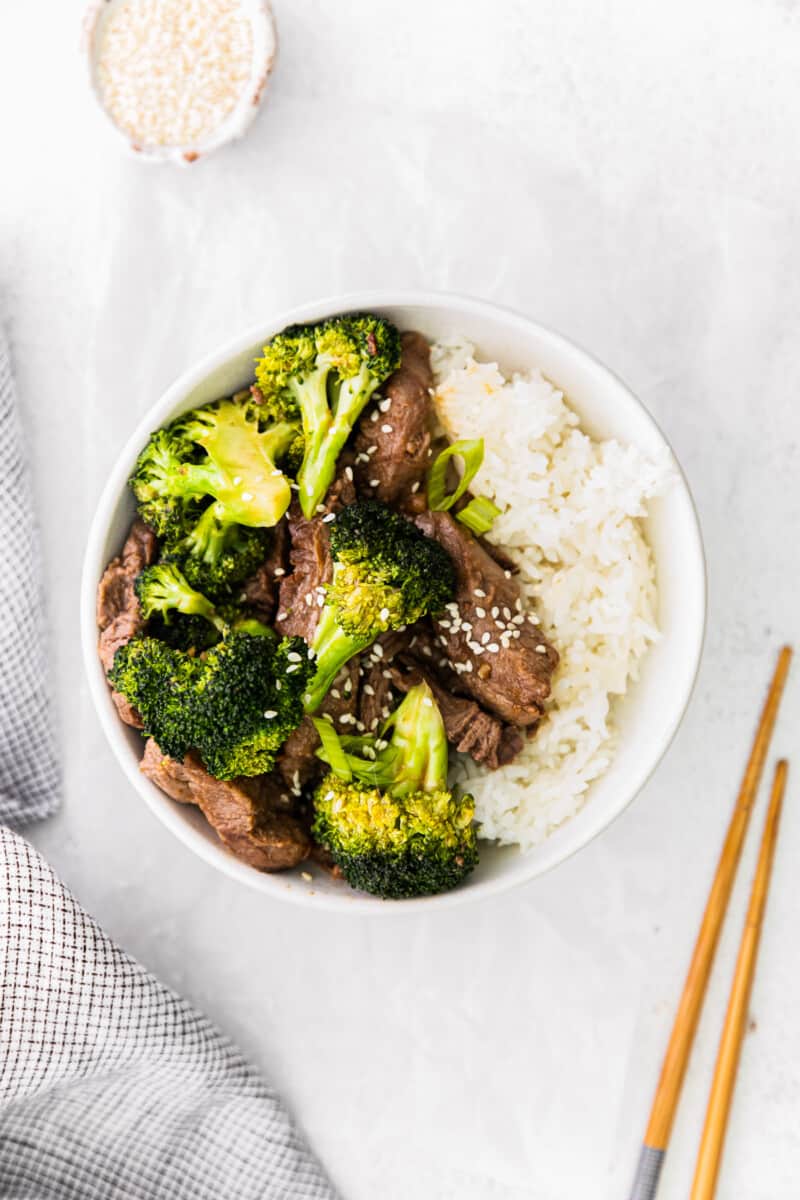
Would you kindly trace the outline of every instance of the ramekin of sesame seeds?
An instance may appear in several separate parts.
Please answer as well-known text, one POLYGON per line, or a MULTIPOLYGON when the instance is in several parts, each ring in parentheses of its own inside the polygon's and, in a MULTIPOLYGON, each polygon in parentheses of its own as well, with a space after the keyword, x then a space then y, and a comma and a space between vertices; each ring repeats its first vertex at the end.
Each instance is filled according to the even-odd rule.
POLYGON ((274 59, 277 41, 274 21, 268 0, 93 0, 86 19, 86 45, 92 89, 108 121, 140 157, 153 161, 189 164, 244 133, 258 112, 274 59))

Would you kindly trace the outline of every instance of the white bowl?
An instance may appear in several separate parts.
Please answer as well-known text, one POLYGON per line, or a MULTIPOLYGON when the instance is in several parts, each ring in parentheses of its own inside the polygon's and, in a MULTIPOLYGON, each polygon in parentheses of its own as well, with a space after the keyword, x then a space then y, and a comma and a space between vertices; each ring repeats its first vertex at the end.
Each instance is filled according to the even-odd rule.
POLYGON ((645 529, 656 560, 661 640, 644 658, 641 677, 618 708, 619 746, 609 770, 591 786, 583 809, 541 844, 523 854, 514 847, 483 846, 479 868, 459 889, 437 896, 390 903, 357 893, 311 865, 312 882, 302 879, 301 868, 273 875, 261 873, 241 862, 225 849, 196 809, 173 802, 139 772, 142 738, 118 719, 96 651, 95 594, 97 583, 108 560, 119 552, 135 509, 126 481, 149 434, 184 411, 235 391, 252 379, 254 358, 265 341, 291 322, 317 320, 341 311, 367 309, 385 315, 403 329, 416 328, 434 340, 457 332, 474 342, 480 357, 497 361, 505 372, 537 366, 567 394, 588 432, 598 437, 613 437, 655 456, 667 445, 663 434, 627 386, 608 369, 565 338, 520 315, 486 302, 439 293, 392 293, 381 291, 346 295, 307 304, 264 320, 184 373, 154 405, 135 430, 117 460, 97 506, 85 556, 81 603, 82 641, 91 694, 108 739, 131 785, 165 825, 196 853, 228 875, 268 895, 306 905, 359 913, 387 913, 418 906, 451 905, 502 891, 541 875, 587 844, 624 810, 647 780, 670 743, 687 706, 699 664, 705 624, 705 566, 699 526, 690 493, 682 474, 664 497, 652 503, 645 529))

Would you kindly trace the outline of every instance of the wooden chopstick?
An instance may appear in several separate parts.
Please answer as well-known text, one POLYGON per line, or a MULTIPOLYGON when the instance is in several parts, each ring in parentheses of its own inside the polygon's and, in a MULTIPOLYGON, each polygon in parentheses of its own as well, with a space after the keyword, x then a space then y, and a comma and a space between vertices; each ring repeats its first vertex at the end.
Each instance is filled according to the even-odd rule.
POLYGON ((667 1146, 721 928, 741 854, 742 847, 763 769, 792 655, 791 647, 784 646, 780 652, 722 849, 687 975, 655 1094, 630 1200, 654 1200, 667 1146))
POLYGON ((782 759, 777 765, 743 932, 742 936, 712 1083, 690 1200, 713 1200, 742 1044, 748 1017, 748 1009, 777 838, 787 773, 787 763, 782 759))

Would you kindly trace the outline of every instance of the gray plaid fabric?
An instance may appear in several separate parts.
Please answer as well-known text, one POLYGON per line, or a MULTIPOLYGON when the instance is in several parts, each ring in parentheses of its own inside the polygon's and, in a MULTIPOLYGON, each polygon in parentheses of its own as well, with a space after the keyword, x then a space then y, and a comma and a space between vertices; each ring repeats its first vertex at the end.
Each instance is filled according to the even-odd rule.
POLYGON ((7 1200, 202 1200, 287 1200, 333 1200, 334 1193, 274 1093, 248 1066, 236 1049, 203 1017, 119 949, 102 932, 28 843, 10 831, 0 829, 0 1152, 0 1195, 7 1200))
POLYGON ((0 744, 0 822, 17 826, 48 815, 59 805, 59 778, 48 697, 49 672, 47 667, 38 541, 32 515, 33 509, 27 469, 23 453, 7 346, 0 328, 0 744))
POLYGON ((5 346, 0 346, 0 539, 4 549, 0 573, 0 969, 0 1197, 9 1200, 334 1200, 334 1192, 275 1094, 215 1027, 113 944, 85 912, 31 846, 1 823, 21 823, 48 814, 58 803, 58 778, 46 703, 46 656, 41 637, 43 623, 30 500, 5 346))

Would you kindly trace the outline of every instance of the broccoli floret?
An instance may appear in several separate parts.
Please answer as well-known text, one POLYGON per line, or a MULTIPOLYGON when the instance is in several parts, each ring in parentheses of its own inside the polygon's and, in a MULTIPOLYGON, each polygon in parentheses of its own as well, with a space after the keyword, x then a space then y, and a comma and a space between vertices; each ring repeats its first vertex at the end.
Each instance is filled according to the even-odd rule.
POLYGON ((209 517, 204 513, 192 530, 176 538, 167 538, 163 545, 163 560, 177 563, 191 585, 215 600, 224 600, 258 569, 263 562, 268 550, 270 531, 235 525, 223 526, 213 516, 209 517))
POLYGON ((276 646, 271 638, 241 632, 233 634, 207 652, 194 711, 194 736, 205 765, 212 775, 220 779, 257 775, 270 771, 280 748, 302 719, 304 689, 311 672, 308 649, 301 638, 284 639, 276 646))
POLYGON ((157 614, 167 623, 175 612, 190 616, 200 616, 215 627, 219 633, 225 633, 228 623, 219 616, 215 607, 205 596, 192 588, 176 565, 165 561, 146 568, 136 579, 135 588, 142 615, 146 620, 157 614))
POLYGON ((275 638, 233 631, 199 658, 177 650, 152 637, 137 637, 117 651, 109 677, 112 686, 126 697, 142 716, 145 736, 152 736, 166 755, 181 760, 189 749, 197 749, 210 773, 220 779, 269 772, 281 746, 303 717, 302 697, 312 666, 305 643, 300 638, 286 639, 276 645, 275 638))
POLYGON ((232 603, 216 606, 200 593, 192 588, 175 564, 163 562, 145 569, 137 578, 135 588, 143 617, 148 621, 148 633, 178 649, 202 651, 217 643, 230 630, 275 638, 274 631, 251 615, 246 609, 232 603))
POLYGON ((453 565, 445 549, 381 502, 367 501, 349 505, 339 512, 329 526, 334 578, 328 587, 313 642, 318 665, 306 699, 306 711, 315 712, 344 663, 371 644, 382 633, 412 624, 428 613, 438 612, 452 599, 455 583, 453 565))
POLYGON ((352 887, 386 898, 406 898, 437 893, 454 887, 472 871, 478 860, 473 797, 456 795, 447 788, 447 743, 442 717, 427 683, 412 688, 388 722, 393 734, 387 745, 385 728, 380 739, 360 740, 372 757, 361 758, 340 750, 334 754, 324 748, 317 753, 333 767, 315 793, 314 837, 331 855, 352 887))
POLYGON ((291 421, 300 416, 304 437, 304 457, 297 474, 301 510, 310 520, 334 479, 337 460, 360 414, 379 385, 400 365, 400 338, 397 329, 388 321, 370 314, 352 314, 314 325, 289 327, 266 345, 256 367, 257 386, 263 398, 263 411, 276 420, 291 421))
POLYGON ((195 695, 201 662, 153 637, 137 636, 117 650, 108 678, 113 688, 124 696, 139 712, 143 720, 145 736, 153 736, 164 754, 181 761, 192 743, 189 731, 188 699, 195 695))
POLYGON ((297 437, 298 425, 283 423, 263 425, 252 400, 231 399, 191 411, 167 428, 154 433, 138 460, 131 482, 141 515, 164 540, 164 557, 179 563, 189 583, 214 598, 228 593, 258 566, 264 555, 265 530, 280 521, 292 498, 289 482, 277 465, 297 437))

